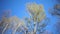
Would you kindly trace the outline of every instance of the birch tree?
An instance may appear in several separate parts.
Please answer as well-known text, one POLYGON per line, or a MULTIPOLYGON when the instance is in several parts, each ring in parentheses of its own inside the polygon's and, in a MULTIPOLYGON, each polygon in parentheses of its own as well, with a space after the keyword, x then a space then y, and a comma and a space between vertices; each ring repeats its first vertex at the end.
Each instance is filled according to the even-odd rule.
MULTIPOLYGON (((37 31, 37 25, 39 25, 39 23, 41 23, 46 18, 46 15, 44 11, 43 5, 39 5, 35 3, 32 3, 33 4, 29 3, 27 4, 27 9, 30 16, 30 18, 27 19, 30 19, 30 21, 32 20, 34 24, 34 28, 32 32, 30 32, 30 34, 32 33, 32 34, 36 34, 37 31), (32 32, 33 32, 33 33, 32 32)), ((46 24, 42 23, 41 26, 44 28, 46 24), (43 26, 44 25, 44 27, 43 26)), ((28 23, 29 23, 29 22, 28 23)), ((40 31, 41 31, 41 30, 40 31)))
POLYGON ((1 34, 4 34, 4 32, 6 29, 8 25, 7 22, 9 21, 7 20, 10 15, 10 10, 6 10, 1 12, 3 12, 3 13, 1 21, 0 26, 2 29, 1 34))

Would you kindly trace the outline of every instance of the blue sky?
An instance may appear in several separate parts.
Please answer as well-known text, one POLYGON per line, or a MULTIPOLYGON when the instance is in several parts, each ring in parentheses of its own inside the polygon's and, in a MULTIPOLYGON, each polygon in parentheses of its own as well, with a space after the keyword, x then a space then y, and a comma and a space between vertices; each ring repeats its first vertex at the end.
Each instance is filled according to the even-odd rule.
MULTIPOLYGON (((55 1, 51 0, 0 0, 1 2, 0 1, 1 5, 0 3, 1 9, 1 11, 4 10, 11 10, 11 15, 14 16, 15 15, 19 17, 19 18, 23 18, 24 16, 29 17, 29 13, 28 15, 26 8, 26 3, 34 3, 34 2, 38 4, 42 4, 44 7, 45 12, 47 17, 49 17, 51 19, 51 23, 47 26, 47 30, 53 31, 54 28, 53 27, 54 21, 55 23, 56 18, 51 16, 48 12, 48 8, 52 8, 55 3, 55 1)), ((1 15, 1 12, 0 13, 1 15)))
POLYGON ((12 13, 12 15, 16 15, 21 18, 24 16, 28 16, 26 12, 26 3, 30 3, 28 2, 33 3, 34 3, 34 2, 38 4, 43 4, 44 6, 45 11, 48 12, 48 8, 53 6, 53 1, 51 0, 44 0, 46 1, 42 0, 1 0, 2 4, 2 10, 4 10, 11 9, 12 13))

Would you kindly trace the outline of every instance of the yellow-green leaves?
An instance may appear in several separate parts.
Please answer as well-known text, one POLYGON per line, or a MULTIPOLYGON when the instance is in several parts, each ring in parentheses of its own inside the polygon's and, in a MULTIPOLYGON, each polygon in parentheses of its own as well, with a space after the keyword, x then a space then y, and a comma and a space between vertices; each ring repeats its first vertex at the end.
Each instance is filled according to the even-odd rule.
POLYGON ((31 4, 27 4, 27 8, 29 12, 30 13, 32 18, 33 18, 34 21, 38 21, 36 20, 40 21, 45 18, 46 15, 45 14, 44 10, 43 5, 35 4, 37 3, 33 3, 31 4))
POLYGON ((9 26, 10 24, 10 26, 13 25, 12 27, 13 31, 12 34, 16 34, 15 33, 19 27, 24 26, 26 28, 27 28, 24 22, 25 21, 23 21, 16 16, 12 16, 14 17, 9 18, 10 22, 9 26))
POLYGON ((32 15, 36 14, 37 13, 39 9, 39 5, 38 5, 34 3, 32 4, 27 4, 27 8, 28 10, 31 14, 32 15))
POLYGON ((6 18, 4 16, 2 22, 3 20, 3 24, 2 28, 4 25, 4 28, 2 32, 2 34, 4 34, 4 33, 6 29, 10 29, 10 27, 13 31, 12 34, 15 34, 16 30, 20 27, 23 26, 25 26, 23 27, 27 29, 26 24, 23 22, 25 21, 23 21, 16 16, 12 16, 14 17, 6 18))

